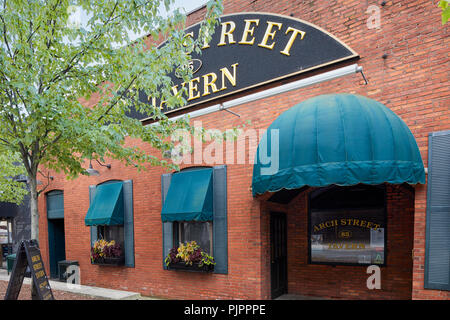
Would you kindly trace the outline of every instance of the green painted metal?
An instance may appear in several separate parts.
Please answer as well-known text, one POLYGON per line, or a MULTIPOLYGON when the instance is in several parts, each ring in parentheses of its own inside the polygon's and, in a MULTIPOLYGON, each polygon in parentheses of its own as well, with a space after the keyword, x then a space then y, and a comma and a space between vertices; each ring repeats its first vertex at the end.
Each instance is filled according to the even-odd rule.
POLYGON ((228 248, 227 215, 227 167, 224 165, 220 166, 215 166, 213 169, 214 215, 213 224, 213 254, 216 264, 214 268, 214 273, 223 274, 228 274, 228 248))
MULTIPOLYGON (((174 222, 169 221, 162 223, 163 248, 162 257, 163 269, 168 269, 164 261, 170 250, 174 246, 173 235, 173 226, 174 222)), ((161 176, 161 185, 162 203, 163 207, 166 199, 171 180, 173 173, 168 173, 161 176)))
POLYGON ((53 190, 55 191, 51 191, 46 194, 47 204, 47 218, 50 219, 63 219, 64 217, 64 204, 63 191, 57 190, 53 190))
MULTIPOLYGON (((91 243, 91 247, 93 247, 95 242, 98 240, 98 233, 97 226, 90 226, 90 233, 91 243)), ((90 207, 94 202, 96 191, 97 186, 95 185, 90 185, 89 188, 89 201, 90 207)))
POLYGON ((253 169, 252 191, 254 196, 268 191, 275 192, 284 189, 296 189, 306 186, 322 187, 334 184, 344 186, 354 185, 360 183, 375 185, 386 182, 394 184, 408 183, 410 184, 425 183, 425 175, 423 163, 415 138, 405 123, 391 110, 379 102, 359 95, 349 94, 328 94, 314 97, 296 105, 282 114, 270 125, 259 144, 253 169))
POLYGON ((450 291, 450 183, 450 130, 435 132, 429 134, 428 153, 429 151, 428 164, 427 203, 426 222, 426 240, 425 253, 424 276, 424 288, 428 289, 443 290, 450 291))
POLYGON ((135 267, 134 232, 134 225, 133 202, 133 184, 132 180, 127 180, 123 182, 124 204, 124 240, 125 262, 125 266, 130 267, 135 267))
POLYGON ((58 262, 66 259, 65 248, 65 240, 64 219, 48 219, 48 231, 49 253, 49 258, 50 276, 53 278, 58 278, 58 262))

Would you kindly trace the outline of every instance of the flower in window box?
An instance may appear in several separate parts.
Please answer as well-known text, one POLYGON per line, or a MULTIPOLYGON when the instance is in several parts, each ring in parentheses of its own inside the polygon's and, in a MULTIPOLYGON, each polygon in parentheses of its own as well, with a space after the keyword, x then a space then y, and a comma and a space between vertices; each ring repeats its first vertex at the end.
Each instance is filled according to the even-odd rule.
POLYGON ((123 252, 120 245, 113 240, 109 242, 103 239, 100 239, 95 242, 93 247, 91 247, 91 262, 94 264, 111 264, 118 265, 123 264, 123 252))
POLYGON ((189 242, 183 243, 176 247, 172 248, 169 253, 165 259, 166 266, 176 269, 189 269, 193 270, 197 269, 201 269, 205 271, 210 271, 216 263, 214 262, 214 258, 200 248, 196 241, 189 242))

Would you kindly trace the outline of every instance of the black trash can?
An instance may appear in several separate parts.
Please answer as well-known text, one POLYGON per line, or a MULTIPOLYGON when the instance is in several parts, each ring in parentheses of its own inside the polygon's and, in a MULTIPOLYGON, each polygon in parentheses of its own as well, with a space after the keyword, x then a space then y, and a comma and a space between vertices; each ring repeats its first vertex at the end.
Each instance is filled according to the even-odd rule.
MULTIPOLYGON (((16 258, 16 254, 11 254, 6 257, 7 265, 7 270, 8 276, 12 271, 16 258)), ((29 266, 27 266, 26 271, 24 276, 28 278, 31 278, 31 272, 29 266)))
POLYGON ((72 272, 71 274, 67 274, 67 269, 70 265, 74 265, 79 266, 79 265, 78 261, 74 260, 63 260, 58 262, 58 275, 59 281, 63 282, 67 282, 67 278, 71 275, 74 273, 72 272))

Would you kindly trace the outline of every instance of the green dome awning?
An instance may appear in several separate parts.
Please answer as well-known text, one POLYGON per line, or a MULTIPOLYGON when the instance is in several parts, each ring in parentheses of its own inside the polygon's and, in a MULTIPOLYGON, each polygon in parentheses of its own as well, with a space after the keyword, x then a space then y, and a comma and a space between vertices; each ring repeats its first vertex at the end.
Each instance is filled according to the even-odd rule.
POLYGON ((329 94, 315 97, 298 104, 283 113, 270 125, 259 144, 253 169, 252 191, 254 195, 278 191, 282 189, 297 189, 305 186, 324 187, 332 184, 344 186, 354 185, 360 183, 374 185, 384 183, 400 184, 405 182, 410 184, 425 183, 425 173, 422 159, 415 138, 407 126, 395 113, 379 102, 359 95, 347 94, 329 94))

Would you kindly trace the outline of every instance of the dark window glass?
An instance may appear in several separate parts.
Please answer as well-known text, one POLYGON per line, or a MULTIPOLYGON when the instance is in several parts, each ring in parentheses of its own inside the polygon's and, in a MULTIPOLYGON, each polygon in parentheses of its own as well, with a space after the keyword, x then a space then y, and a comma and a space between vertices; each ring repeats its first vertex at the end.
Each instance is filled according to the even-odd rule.
POLYGON ((178 236, 178 243, 184 243, 189 242, 195 240, 201 248, 209 254, 212 254, 212 222, 178 222, 175 226, 176 231, 178 236))
POLYGON ((106 225, 104 226, 98 226, 97 229, 98 235, 98 239, 103 239, 107 241, 109 241, 113 240, 117 243, 120 244, 121 248, 124 248, 124 229, 123 225, 112 226, 108 226, 106 225))
POLYGON ((349 264, 385 264, 385 235, 386 225, 384 193, 384 187, 360 186, 351 187, 336 187, 319 189, 311 194, 310 217, 310 263, 349 264))

